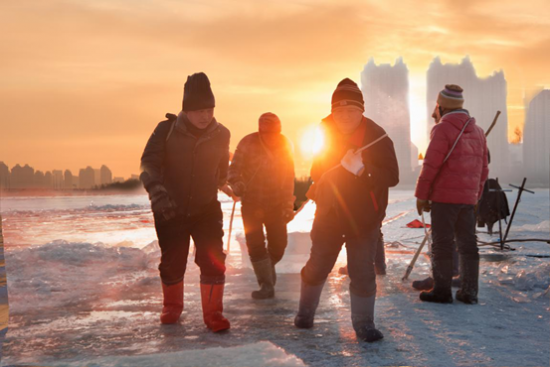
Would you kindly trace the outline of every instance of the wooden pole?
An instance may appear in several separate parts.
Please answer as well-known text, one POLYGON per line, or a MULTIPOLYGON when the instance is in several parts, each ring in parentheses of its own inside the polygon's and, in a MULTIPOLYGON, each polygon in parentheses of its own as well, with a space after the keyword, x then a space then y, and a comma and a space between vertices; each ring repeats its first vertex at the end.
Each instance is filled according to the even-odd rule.
POLYGON ((228 232, 227 247, 227 251, 229 254, 230 250, 231 236, 235 210, 236 208, 236 201, 234 201, 231 214, 229 228, 228 232))

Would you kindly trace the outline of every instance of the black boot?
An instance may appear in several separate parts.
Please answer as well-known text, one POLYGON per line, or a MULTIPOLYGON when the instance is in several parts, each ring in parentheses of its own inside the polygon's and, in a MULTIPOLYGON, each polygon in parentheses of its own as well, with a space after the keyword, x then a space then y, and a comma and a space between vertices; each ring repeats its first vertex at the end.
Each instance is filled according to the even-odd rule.
POLYGON ((428 277, 427 279, 414 281, 412 283, 412 287, 418 290, 429 290, 433 288, 434 284, 433 278, 432 277, 428 277))
POLYGON ((452 273, 453 265, 452 258, 448 259, 438 259, 438 261, 433 261, 433 267, 434 288, 428 292, 421 292, 419 297, 421 301, 440 303, 453 303, 452 290, 451 292, 452 273))
POLYGON ((478 300, 477 296, 478 292, 479 266, 479 258, 477 257, 468 258, 465 256, 461 256, 460 262, 461 276, 461 282, 460 289, 456 293, 456 299, 464 303, 469 304, 477 304, 478 300))
POLYGON ((253 267, 259 284, 261 288, 257 291, 253 291, 251 295, 253 299, 264 299, 273 298, 275 294, 274 290, 273 277, 273 268, 271 262, 272 261, 268 258, 257 262, 252 262, 253 267))
POLYGON ((302 280, 301 287, 301 292, 300 296, 299 309, 294 321, 295 326, 298 328, 312 328, 314 323, 314 318, 316 310, 317 309, 324 284, 324 282, 318 285, 310 285, 306 283, 302 280))
POLYGON ((350 292, 351 306, 351 312, 352 324, 358 338, 362 340, 370 343, 378 340, 383 339, 383 335, 379 330, 375 328, 374 317, 375 295, 368 297, 361 297, 350 292))

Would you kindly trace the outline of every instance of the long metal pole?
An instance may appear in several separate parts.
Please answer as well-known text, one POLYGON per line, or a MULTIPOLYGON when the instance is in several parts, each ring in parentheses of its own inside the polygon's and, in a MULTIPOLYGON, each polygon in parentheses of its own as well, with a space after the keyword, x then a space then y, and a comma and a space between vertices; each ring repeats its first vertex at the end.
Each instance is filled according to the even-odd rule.
POLYGON ((485 134, 486 138, 487 137, 495 125, 499 116, 501 113, 501 111, 497 111, 497 112, 492 123, 489 128, 485 134))
POLYGON ((230 219, 228 235, 227 244, 227 251, 229 254, 230 250, 231 236, 233 222, 235 210, 236 208, 236 201, 234 201, 233 204, 232 211, 230 219))
POLYGON ((431 230, 427 231, 423 240, 416 252, 405 272, 404 276, 402 277, 402 281, 406 281, 411 273, 418 258, 424 246, 428 240, 431 234, 431 230))
POLYGON ((520 200, 522 194, 524 190, 524 188, 526 181, 526 180, 525 176, 519 189, 517 198, 509 221, 506 230, 504 237, 502 240, 503 243, 505 241, 508 235, 511 225, 513 221, 516 210, 520 200))

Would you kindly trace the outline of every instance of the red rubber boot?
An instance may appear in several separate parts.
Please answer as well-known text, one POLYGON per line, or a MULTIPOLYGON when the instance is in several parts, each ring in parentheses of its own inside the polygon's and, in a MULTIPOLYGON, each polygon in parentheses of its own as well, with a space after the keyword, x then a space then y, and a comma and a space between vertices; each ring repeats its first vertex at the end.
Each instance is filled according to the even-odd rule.
POLYGON ((214 332, 218 332, 226 330, 230 328, 230 323, 223 315, 223 300, 224 284, 200 284, 203 313, 204 321, 207 327, 214 332))
POLYGON ((162 324, 173 324, 177 322, 183 310, 183 281, 172 285, 167 285, 162 282, 163 296, 164 296, 162 314, 161 312, 160 320, 162 324))

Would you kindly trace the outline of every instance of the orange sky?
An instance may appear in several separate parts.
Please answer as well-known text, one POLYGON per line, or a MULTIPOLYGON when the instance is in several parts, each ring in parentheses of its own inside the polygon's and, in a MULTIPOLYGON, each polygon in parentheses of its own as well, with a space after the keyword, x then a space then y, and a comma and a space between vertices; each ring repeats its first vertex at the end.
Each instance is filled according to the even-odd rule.
MULTIPOLYGON (((40 171, 70 168, 74 173, 89 164, 98 169, 102 163, 108 165, 117 177, 139 172, 139 158, 148 137, 165 112, 177 113, 181 107, 182 88, 188 74, 202 70, 209 75, 217 101, 216 118, 232 130, 232 149, 245 134, 256 130, 258 116, 267 110, 277 113, 283 122, 283 131, 298 145, 303 130, 329 113, 331 93, 339 80, 347 76, 357 81, 365 63, 373 56, 378 64, 392 62, 401 55, 408 66, 414 93, 421 93, 427 67, 437 54, 445 62, 457 62, 469 54, 480 77, 503 68, 508 84, 509 135, 524 122, 523 97, 542 87, 550 88, 550 4, 548 0, 448 1, 328 1, 324 0, 276 1, 243 0, 237 1, 107 0, 19 0, 0 3, 0 117, 0 160, 10 165, 28 163, 40 171)), ((425 143, 423 122, 413 116, 413 140, 422 147, 425 143)), ((298 158, 299 173, 305 173, 308 163, 298 158)), ((412 100, 424 104, 424 95, 411 95, 412 100)))

